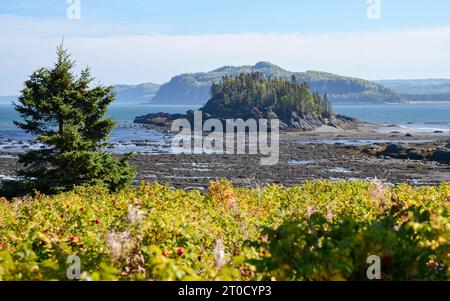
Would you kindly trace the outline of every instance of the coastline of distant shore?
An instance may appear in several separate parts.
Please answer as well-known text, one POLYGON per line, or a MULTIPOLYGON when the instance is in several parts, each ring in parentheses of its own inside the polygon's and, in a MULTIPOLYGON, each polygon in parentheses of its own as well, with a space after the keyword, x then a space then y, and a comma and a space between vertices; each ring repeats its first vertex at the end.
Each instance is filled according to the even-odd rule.
POLYGON ((445 100, 441 101, 435 100, 407 100, 403 103, 410 105, 446 105, 450 104, 450 100, 445 100))

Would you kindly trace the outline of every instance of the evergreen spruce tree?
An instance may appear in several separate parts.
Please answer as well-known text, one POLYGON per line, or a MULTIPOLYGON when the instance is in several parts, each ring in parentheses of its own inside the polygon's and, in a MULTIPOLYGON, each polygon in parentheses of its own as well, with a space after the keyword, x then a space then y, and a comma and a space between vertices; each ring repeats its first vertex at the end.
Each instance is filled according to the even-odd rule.
POLYGON ((323 116, 326 118, 329 118, 334 115, 334 113, 331 102, 328 100, 328 96, 326 92, 323 99, 324 105, 324 112, 323 116))
POLYGON ((84 69, 78 77, 74 73, 75 62, 71 60, 70 55, 61 44, 57 49, 57 60, 52 68, 42 68, 34 72, 25 83, 20 97, 15 107, 22 117, 22 121, 15 121, 16 125, 23 130, 36 136, 38 141, 45 145, 43 149, 33 150, 21 155, 19 162, 25 166, 18 174, 23 178, 22 184, 27 184, 29 190, 33 189, 46 193, 56 193, 69 190, 78 185, 105 185, 111 190, 118 190, 132 181, 135 173, 127 162, 128 156, 120 160, 101 150, 108 145, 107 138, 115 124, 113 119, 105 117, 108 107, 115 98, 113 87, 92 86, 93 79, 89 68, 84 69))
POLYGON ((329 118, 334 116, 331 105, 326 94, 323 100, 319 93, 313 93, 310 89, 307 83, 298 83, 297 79, 293 76, 290 81, 279 78, 267 78, 261 73, 257 72, 253 73, 241 74, 238 76, 224 76, 221 81, 212 85, 211 92, 211 98, 201 110, 213 116, 223 119, 233 119, 240 118, 244 120, 255 117, 254 111, 259 112, 266 113, 270 112, 275 113, 282 122, 289 124, 293 117, 293 113, 301 117, 311 113, 313 116, 329 118))

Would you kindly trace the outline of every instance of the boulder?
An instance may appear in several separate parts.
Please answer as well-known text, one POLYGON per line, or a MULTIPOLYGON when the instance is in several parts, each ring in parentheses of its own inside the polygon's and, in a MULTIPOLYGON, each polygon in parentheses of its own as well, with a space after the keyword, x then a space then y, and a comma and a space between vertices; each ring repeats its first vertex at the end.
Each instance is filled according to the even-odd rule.
POLYGON ((431 159, 438 162, 443 163, 449 164, 450 162, 450 151, 445 149, 437 149, 439 150, 435 150, 431 156, 431 159))

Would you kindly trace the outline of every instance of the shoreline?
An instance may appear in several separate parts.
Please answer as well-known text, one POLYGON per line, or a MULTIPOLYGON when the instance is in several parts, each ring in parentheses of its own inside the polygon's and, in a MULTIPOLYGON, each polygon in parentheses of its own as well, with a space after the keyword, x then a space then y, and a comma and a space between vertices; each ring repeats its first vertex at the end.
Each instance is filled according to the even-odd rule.
POLYGON ((285 143, 300 141, 340 141, 359 141, 371 143, 387 142, 398 143, 413 143, 434 142, 442 140, 450 139, 450 130, 435 130, 425 131, 418 129, 406 128, 396 125, 383 125, 371 123, 362 123, 351 129, 338 129, 330 127, 322 127, 310 132, 285 132, 282 138, 285 143))
MULTIPOLYGON (((225 178, 230 180, 237 186, 259 187, 273 183, 291 186, 307 181, 324 180, 367 180, 378 178, 392 184, 407 183, 415 185, 434 185, 450 181, 450 165, 426 160, 396 159, 384 156, 379 157, 370 155, 363 150, 373 147, 377 148, 390 143, 416 145, 427 147, 443 144, 450 142, 450 133, 423 133, 417 132, 410 135, 401 132, 399 128, 365 123, 354 129, 344 130, 324 127, 312 132, 280 132, 280 156, 279 163, 273 166, 261 166, 259 155, 202 155, 159 153, 149 154, 138 153, 129 161, 138 171, 136 181, 167 183, 170 187, 189 189, 205 189, 210 181, 225 178)), ((0 179, 11 179, 19 167, 15 153, 0 153, 0 179)))

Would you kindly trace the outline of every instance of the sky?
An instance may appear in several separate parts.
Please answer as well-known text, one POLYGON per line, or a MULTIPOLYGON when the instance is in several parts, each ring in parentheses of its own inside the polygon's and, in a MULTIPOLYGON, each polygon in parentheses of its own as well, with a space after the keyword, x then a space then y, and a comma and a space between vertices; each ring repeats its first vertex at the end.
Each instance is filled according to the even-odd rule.
POLYGON ((164 83, 177 74, 212 70, 224 65, 250 65, 260 61, 269 61, 291 71, 317 70, 368 79, 429 78, 450 78, 450 0, 423 1, 419 0, 308 0, 105 0, 0 0, 0 95, 16 95, 29 75, 37 68, 51 66, 55 58, 55 47, 64 39, 65 46, 71 51, 79 69, 88 64, 101 84, 134 84, 146 82, 164 83))

